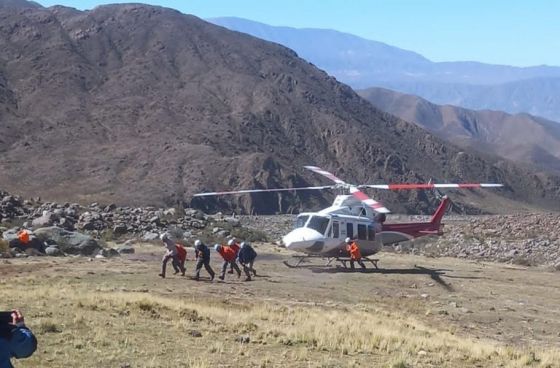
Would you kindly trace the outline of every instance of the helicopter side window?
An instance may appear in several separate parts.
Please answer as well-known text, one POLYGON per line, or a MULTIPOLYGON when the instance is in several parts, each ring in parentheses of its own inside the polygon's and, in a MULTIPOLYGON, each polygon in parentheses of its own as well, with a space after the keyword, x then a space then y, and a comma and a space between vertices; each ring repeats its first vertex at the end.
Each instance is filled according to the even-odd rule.
POLYGON ((331 230, 331 234, 333 238, 338 238, 339 236, 339 223, 335 221, 333 221, 331 230))
POLYGON ((368 228, 368 239, 370 240, 374 240, 375 238, 375 227, 374 229, 373 225, 368 225, 367 230, 368 228))
POLYGON ((348 222, 346 228, 347 237, 351 238, 352 239, 354 235, 353 227, 353 223, 348 222))
POLYGON ((297 217, 295 225, 295 228, 299 228, 304 227, 309 217, 308 215, 302 215, 297 217))
POLYGON ((306 227, 310 228, 314 230, 315 230, 321 234, 325 234, 326 231, 330 220, 329 218, 320 216, 312 216, 308 223, 306 227))
POLYGON ((365 240, 367 240, 367 229, 365 224, 358 224, 358 239, 365 240))

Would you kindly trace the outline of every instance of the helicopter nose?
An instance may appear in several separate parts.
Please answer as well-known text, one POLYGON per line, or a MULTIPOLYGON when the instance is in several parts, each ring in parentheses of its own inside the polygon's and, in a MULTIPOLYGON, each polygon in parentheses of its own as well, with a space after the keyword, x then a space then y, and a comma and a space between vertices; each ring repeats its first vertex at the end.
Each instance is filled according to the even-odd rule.
POLYGON ((297 228, 292 231, 283 237, 283 242, 286 248, 294 250, 303 250, 308 248, 312 246, 315 242, 324 238, 324 236, 318 232, 312 229, 306 228, 297 228))

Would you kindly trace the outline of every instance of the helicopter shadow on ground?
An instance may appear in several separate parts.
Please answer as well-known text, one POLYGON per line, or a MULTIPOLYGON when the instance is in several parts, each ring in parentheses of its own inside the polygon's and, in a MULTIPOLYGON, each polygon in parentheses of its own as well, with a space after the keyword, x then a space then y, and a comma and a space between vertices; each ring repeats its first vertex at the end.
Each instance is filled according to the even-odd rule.
MULTIPOLYGON (((388 274, 411 275, 427 275, 446 290, 453 293, 455 291, 453 287, 442 279, 441 277, 460 278, 464 278, 457 276, 447 276, 445 271, 453 271, 448 269, 432 269, 415 265, 414 268, 365 268, 367 269, 358 268, 352 269, 339 266, 333 268, 317 267, 309 267, 313 273, 355 273, 378 274, 388 274)), ((466 278, 472 278, 471 276, 466 278)))

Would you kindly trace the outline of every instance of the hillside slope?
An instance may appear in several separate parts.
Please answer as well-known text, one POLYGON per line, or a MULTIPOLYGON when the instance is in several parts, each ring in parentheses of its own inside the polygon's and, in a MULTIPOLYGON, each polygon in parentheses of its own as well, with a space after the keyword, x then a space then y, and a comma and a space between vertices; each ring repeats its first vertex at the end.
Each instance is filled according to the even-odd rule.
MULTIPOLYGON (((378 110, 347 87, 282 46, 218 27, 195 17, 164 8, 134 4, 101 6, 86 12, 65 8, 0 8, 0 71, 3 93, 0 152, 0 187, 12 192, 66 201, 99 201, 130 205, 175 204, 189 199, 193 193, 206 190, 313 185, 324 180, 302 170, 301 166, 312 163, 333 171, 349 181, 368 182, 443 180, 504 182, 506 186, 499 196, 491 192, 468 192, 456 199, 468 206, 495 210, 514 199, 540 206, 554 206, 560 203, 559 178, 522 170, 505 161, 496 161, 460 151, 417 127, 378 110)), ((321 193, 303 193, 297 197, 291 194, 242 196, 200 203, 205 206, 227 206, 264 213, 298 210, 304 206, 324 205, 331 196, 321 193)), ((404 194, 384 193, 378 195, 396 210, 430 211, 435 200, 422 191, 404 194)))

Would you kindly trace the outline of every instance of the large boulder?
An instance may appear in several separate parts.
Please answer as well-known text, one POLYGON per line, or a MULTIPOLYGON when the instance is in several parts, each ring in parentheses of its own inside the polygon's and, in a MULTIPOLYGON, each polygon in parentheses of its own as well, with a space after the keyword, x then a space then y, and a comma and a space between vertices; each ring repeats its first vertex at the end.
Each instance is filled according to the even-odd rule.
POLYGON ((35 235, 44 241, 51 240, 57 243, 59 247, 59 249, 65 253, 71 254, 90 255, 97 253, 102 247, 90 236, 76 232, 69 231, 55 226, 42 228, 35 231, 35 235))
POLYGON ((14 228, 10 229, 3 231, 2 236, 3 240, 5 240, 9 242, 18 238, 17 233, 18 233, 18 229, 17 228, 14 228))
POLYGON ((154 232, 146 232, 142 238, 142 240, 147 241, 154 241, 159 239, 159 234, 154 232))
POLYGON ((53 246, 50 246, 45 249, 45 254, 49 256, 62 256, 64 255, 62 251, 57 247, 53 246))
POLYGON ((34 228, 38 228, 47 227, 53 225, 54 222, 57 217, 53 212, 47 211, 43 211, 43 213, 41 217, 35 218, 32 222, 33 229, 34 228))

